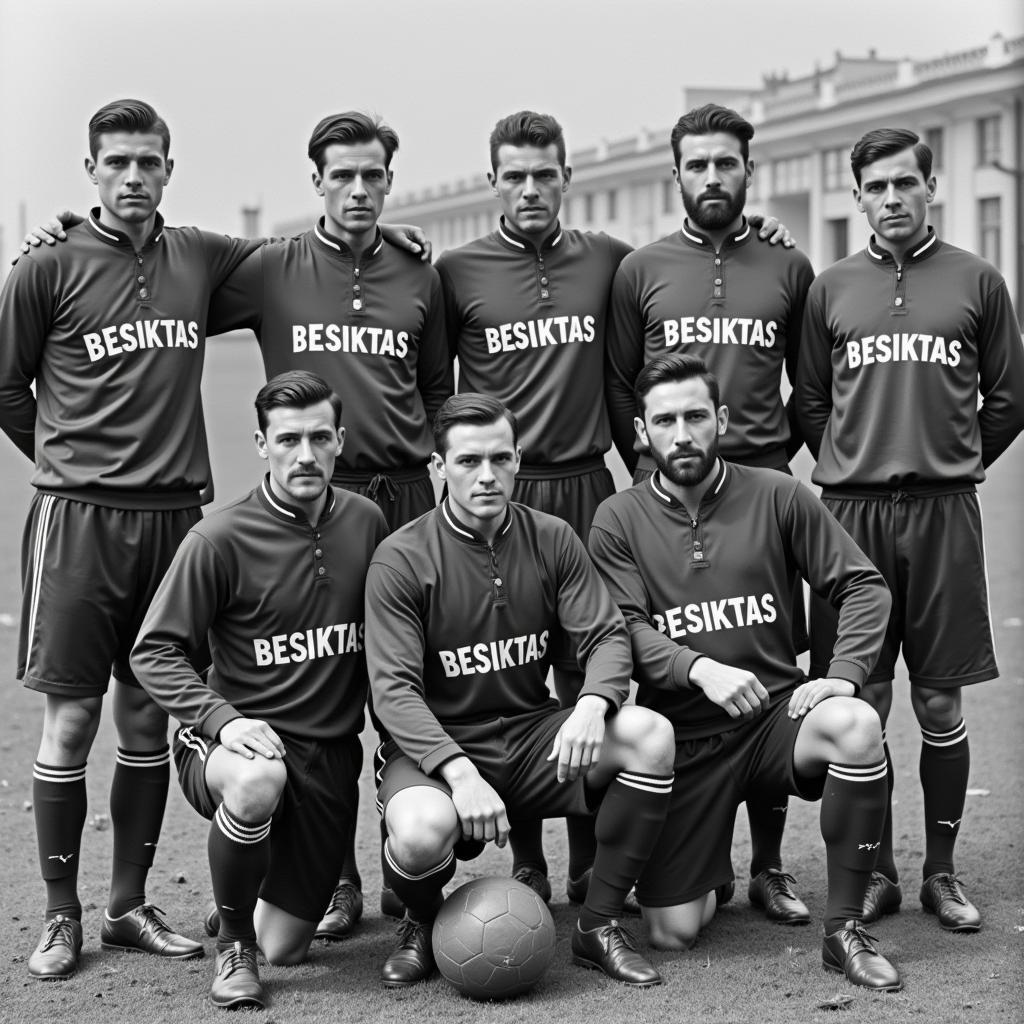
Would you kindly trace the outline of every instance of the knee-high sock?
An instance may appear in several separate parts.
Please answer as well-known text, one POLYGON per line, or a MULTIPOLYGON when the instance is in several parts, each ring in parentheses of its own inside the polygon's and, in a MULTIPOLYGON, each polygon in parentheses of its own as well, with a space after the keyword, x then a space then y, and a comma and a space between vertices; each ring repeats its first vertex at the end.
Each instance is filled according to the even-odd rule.
POLYGON ((894 882, 898 882, 899 876, 894 856, 892 807, 892 799, 895 782, 895 776, 890 749, 885 739, 885 734, 883 731, 883 748, 886 756, 887 778, 887 784, 885 818, 875 870, 884 875, 894 882))
POLYGON ((114 846, 108 912, 111 917, 117 917, 144 903, 146 878, 153 863, 163 820, 168 790, 170 753, 167 745, 155 751, 129 751, 119 747, 110 793, 110 807, 114 846))
POLYGON ((788 809, 788 800, 785 796, 773 797, 752 794, 747 801, 747 812, 750 828, 752 851, 750 873, 752 878, 769 868, 782 870, 781 847, 788 809))
POLYGON ((621 771, 607 788, 598 811, 595 827, 597 847, 588 893, 580 917, 580 927, 586 930, 596 927, 610 919, 620 917, 625 897, 642 871, 664 824, 674 777, 621 771))
POLYGON ((347 829, 344 840, 344 857, 339 879, 346 879, 354 883, 358 889, 362 890, 362 883, 356 859, 355 846, 355 839, 358 810, 358 795, 357 793, 350 825, 347 829))
POLYGON ((86 764, 62 768, 37 762, 33 766, 33 805, 41 876, 45 883, 47 896, 46 919, 59 915, 81 920, 82 909, 77 892, 77 884, 82 835, 87 811, 86 764))
POLYGON ((596 855, 597 843, 595 835, 596 822, 594 816, 566 816, 569 858, 568 873, 570 879, 578 879, 592 866, 596 855))
POLYGON ((513 856, 513 873, 520 867, 533 867, 547 875, 548 869, 544 853, 542 836, 543 824, 542 819, 518 819, 510 823, 509 841, 513 856))
POLYGON ((925 879, 934 873, 954 873, 954 848, 964 810, 970 765, 970 752, 965 723, 962 719, 953 729, 943 733, 936 733, 923 730, 919 769, 924 798, 926 849, 923 871, 925 879))
POLYGON ((851 919, 859 920, 862 914, 864 894, 875 866, 881 837, 887 788, 885 761, 879 761, 871 766, 829 764, 820 810, 821 833, 826 845, 828 892, 825 920, 825 932, 830 935, 851 919))
POLYGON ((443 887, 454 875, 457 866, 454 853, 450 853, 438 864, 419 874, 412 874, 401 867, 392 855, 389 839, 382 845, 382 867, 384 882, 398 895, 411 917, 420 921, 431 921, 441 904, 443 887))
POLYGON ((218 808, 211 823, 208 841, 208 852, 213 892, 220 915, 220 929, 217 942, 218 949, 225 949, 237 942, 252 946, 256 941, 253 917, 260 885, 269 865, 271 821, 249 822, 233 816, 222 803, 218 808))

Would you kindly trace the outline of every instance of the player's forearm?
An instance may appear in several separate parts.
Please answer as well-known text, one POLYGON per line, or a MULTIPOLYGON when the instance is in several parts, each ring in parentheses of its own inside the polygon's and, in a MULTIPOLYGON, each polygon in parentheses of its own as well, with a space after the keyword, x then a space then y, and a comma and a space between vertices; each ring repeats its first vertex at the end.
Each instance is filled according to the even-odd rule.
POLYGON ((660 632, 648 621, 639 616, 627 617, 627 624, 630 632, 634 665, 633 676, 640 685, 656 689, 677 692, 691 687, 689 679, 690 668, 701 655, 688 647, 679 645, 660 632))
POLYGON ((35 462, 35 439, 36 403, 31 391, 13 394, 9 391, 0 391, 0 428, 30 461, 35 462))
POLYGON ((990 396, 986 398, 978 416, 982 445, 982 463, 986 469, 996 461, 1024 429, 1024 394, 1011 395, 990 396))

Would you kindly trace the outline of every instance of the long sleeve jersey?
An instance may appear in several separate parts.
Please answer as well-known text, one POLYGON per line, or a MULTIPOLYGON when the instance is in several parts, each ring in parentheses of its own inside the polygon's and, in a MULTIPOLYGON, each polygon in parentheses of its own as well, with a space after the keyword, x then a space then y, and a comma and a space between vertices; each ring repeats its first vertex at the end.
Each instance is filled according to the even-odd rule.
POLYGON ((346 244, 326 231, 322 218, 315 227, 297 238, 270 242, 255 252, 214 295, 210 316, 211 333, 245 327, 253 330, 259 342, 267 379, 287 370, 307 370, 321 375, 342 398, 349 429, 344 449, 336 464, 338 471, 387 471, 425 463, 433 447, 430 426, 433 416, 454 389, 444 324, 444 304, 437 272, 414 256, 387 243, 379 236, 357 261, 346 244))
POLYGON ((808 258, 797 250, 761 244, 747 222, 716 251, 710 239, 686 223, 683 229, 641 248, 623 259, 612 288, 607 378, 608 407, 615 444, 628 468, 633 469, 640 446, 632 423, 637 410, 632 388, 640 371, 650 360, 669 351, 686 351, 700 357, 719 381, 723 403, 729 406, 729 427, 720 447, 725 457, 742 462, 783 461, 801 447, 794 418, 788 415, 780 391, 783 367, 791 382, 795 381, 804 303, 814 275, 808 258))
POLYGON ((359 734, 367 690, 364 619, 364 581, 373 551, 387 531, 383 515, 372 501, 351 493, 331 490, 318 523, 313 527, 302 512, 273 494, 268 478, 250 494, 205 518, 186 535, 148 610, 131 657, 132 668, 151 697, 174 718, 214 739, 223 725, 237 717, 261 718, 277 731, 325 741, 359 734), (199 675, 208 642, 212 662, 205 681, 199 675))
POLYGON ((808 446, 818 461, 812 479, 823 487, 899 488, 904 485, 983 481, 985 471, 1024 428, 1024 344, 1004 280, 989 263, 930 234, 900 265, 872 239, 865 250, 834 264, 814 281, 807 302, 796 402, 808 446))
POLYGON ((545 686, 552 632, 561 628, 572 638, 585 678, 581 694, 597 694, 617 708, 627 696, 631 666, 628 639, 623 621, 578 538, 564 521, 513 502, 492 544, 456 519, 447 501, 389 537, 375 553, 366 581, 367 656, 374 711, 401 749, 428 774, 463 751, 446 730, 533 712, 543 707, 558 708, 545 686))
POLYGON ((84 223, 69 230, 66 243, 20 257, 0 295, 0 427, 36 466, 31 482, 39 490, 97 504, 123 508, 180 508, 198 505, 211 477, 200 390, 206 342, 208 306, 211 294, 255 247, 254 243, 189 228, 167 228, 158 214, 154 232, 137 252, 126 235, 102 225, 95 209, 84 223))
POLYGON ((631 247, 605 234, 556 228, 538 248, 510 228, 502 219, 496 232, 442 255, 436 266, 444 288, 450 355, 459 359, 459 391, 485 393, 500 400, 517 415, 525 464, 550 464, 603 456, 612 444, 604 398, 604 359, 608 300, 615 271, 631 247))
POLYGON ((689 680, 690 667, 701 655, 754 673, 775 701, 784 698, 804 680, 794 652, 791 595, 798 574, 839 611, 839 628, 828 676, 846 679, 860 688, 874 664, 885 634, 891 600, 881 575, 814 495, 792 477, 773 470, 745 467, 719 460, 718 476, 692 514, 661 486, 659 474, 606 500, 597 511, 590 536, 590 552, 630 631, 639 703, 665 715, 675 726, 677 739, 714 735, 735 727, 735 721, 689 680))

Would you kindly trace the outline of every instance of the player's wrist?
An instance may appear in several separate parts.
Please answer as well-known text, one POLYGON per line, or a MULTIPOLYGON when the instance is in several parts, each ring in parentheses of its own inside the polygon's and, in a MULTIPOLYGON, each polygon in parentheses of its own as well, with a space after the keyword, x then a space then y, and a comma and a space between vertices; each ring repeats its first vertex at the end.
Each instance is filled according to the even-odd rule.
POLYGON ((437 769, 438 774, 451 786, 456 786, 479 775, 475 766, 469 758, 464 755, 460 755, 445 762, 437 769))

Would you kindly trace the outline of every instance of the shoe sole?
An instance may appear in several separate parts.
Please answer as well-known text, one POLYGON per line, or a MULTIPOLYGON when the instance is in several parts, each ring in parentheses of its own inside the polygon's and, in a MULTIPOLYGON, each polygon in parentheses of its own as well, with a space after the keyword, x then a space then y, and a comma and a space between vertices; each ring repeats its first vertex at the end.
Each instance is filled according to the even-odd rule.
POLYGON ((238 997, 234 999, 222 1001, 215 999, 211 993, 208 998, 211 1005, 219 1009, 225 1009, 230 1010, 246 1008, 264 1010, 269 1002, 266 997, 261 998, 246 996, 238 997))
POLYGON ((196 951, 178 954, 167 954, 147 950, 134 946, 119 945, 107 942, 101 940, 101 948, 111 951, 145 954, 168 960, 180 960, 199 959, 204 957, 206 951, 201 947, 196 951))
POLYGON ((429 979, 434 972, 431 972, 421 978, 408 981, 404 981, 381 979, 382 986, 386 988, 398 989, 407 988, 429 979))
POLYGON ((850 980, 842 966, 835 965, 823 959, 822 964, 823 968, 827 971, 843 975, 847 977, 847 981, 856 988, 860 988, 866 991, 889 992, 897 992, 903 989, 903 980, 895 984, 886 986, 870 986, 857 984, 850 980))
POLYGON ((42 975, 29 972, 29 976, 33 981, 48 982, 53 982, 66 981, 75 976, 77 972, 77 968, 68 973, 62 974, 56 974, 42 975))
POLYGON ((624 979, 616 978, 606 972, 601 965, 574 954, 572 957, 572 963, 578 966, 597 971, 601 973, 610 980, 626 985, 633 988, 646 988, 655 987, 663 983, 663 979, 659 978, 655 980, 641 982, 629 981, 624 979))

